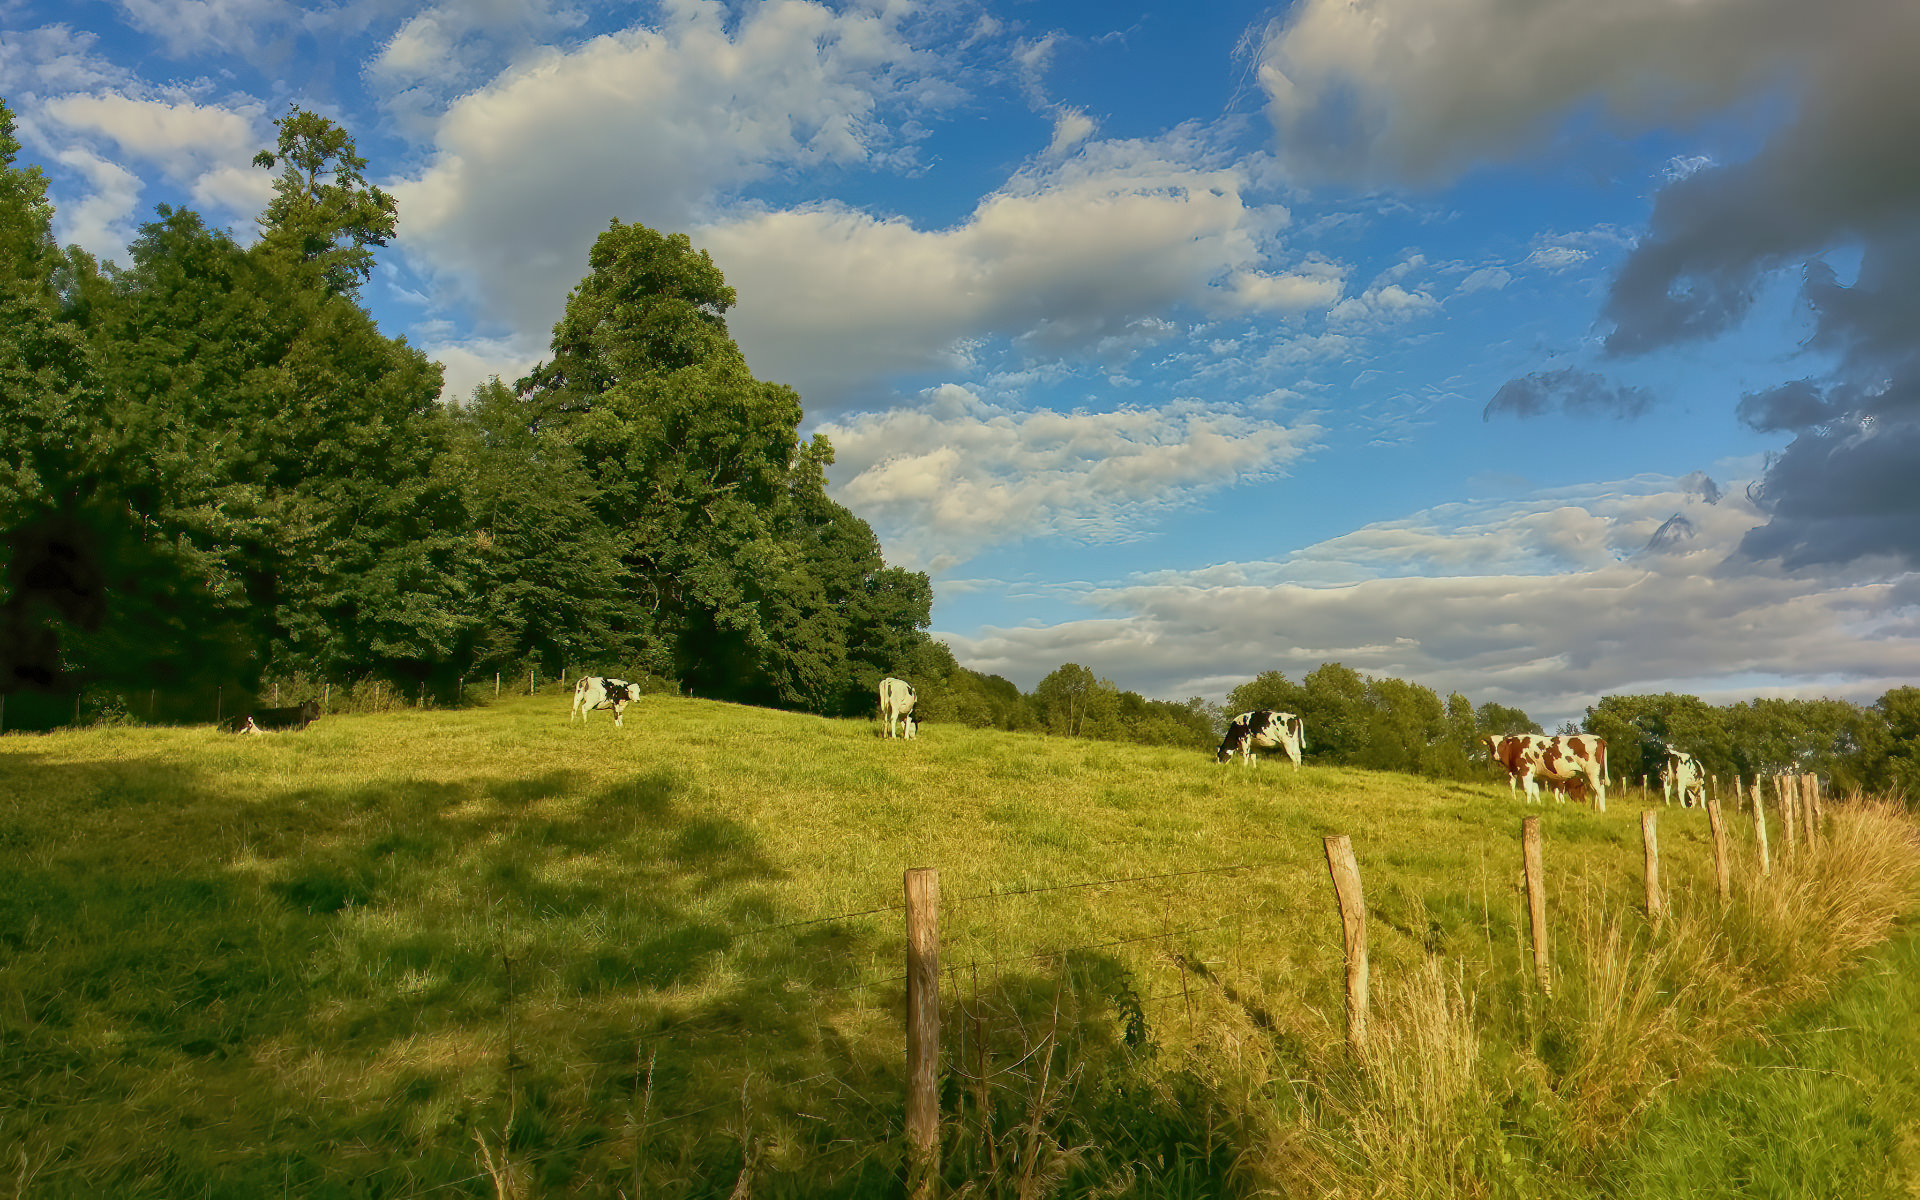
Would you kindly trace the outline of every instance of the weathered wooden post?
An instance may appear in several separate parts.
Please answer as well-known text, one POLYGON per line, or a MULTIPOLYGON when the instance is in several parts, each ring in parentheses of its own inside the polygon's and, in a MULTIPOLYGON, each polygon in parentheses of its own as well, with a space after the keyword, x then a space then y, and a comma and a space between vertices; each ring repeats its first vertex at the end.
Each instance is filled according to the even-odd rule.
POLYGON ((907 869, 904 880, 908 940, 906 1014, 907 1071, 906 1128, 909 1155, 908 1194, 917 1199, 933 1197, 938 1175, 938 1106, 937 1073, 939 1053, 938 977, 939 973, 938 907, 939 899, 938 871, 932 868, 907 869))
POLYGON ((1533 962, 1537 981, 1543 995, 1551 998, 1552 984, 1547 937, 1541 821, 1540 817, 1525 817, 1522 824, 1523 858, 1533 962))
POLYGON ((280 683, 276 680, 273 685, 273 705, 277 707, 280 705, 280 683))
POLYGON ((324 685, 323 694, 323 711, 330 711, 330 682, 324 685))
POLYGON ((1724 825, 1717 794, 1708 798, 1707 808, 1714 848, 1714 857, 1717 888, 1720 899, 1724 902, 1730 898, 1730 866, 1728 858, 1724 825))
POLYGON ((1817 774, 1810 777, 1810 788, 1812 799, 1814 815, 1816 823, 1822 822, 1824 815, 1824 805, 1822 797, 1822 791, 1819 778, 1817 774))
POLYGON ((535 676, 534 669, 529 669, 529 696, 534 695, 535 681, 534 683, 535 676))
POLYGON ((496 685, 495 694, 497 699, 501 689, 501 676, 500 672, 496 672, 496 685))
POLYGON ((1771 871, 1770 856, 1760 776, 1756 775, 1752 780, 1750 794, 1760 872, 1763 877, 1770 877, 1771 871))
POLYGON ((1789 793, 1787 778, 1784 774, 1777 774, 1773 777, 1775 794, 1781 813, 1783 828, 1783 866, 1795 860, 1797 833, 1795 815, 1796 803, 1789 793))
POLYGON ((1344 834, 1324 837, 1324 846, 1342 922, 1346 969, 1346 996, 1347 1038, 1350 1051, 1358 1056, 1366 1046, 1369 1000, 1369 974, 1366 921, 1360 877, 1350 838, 1344 834))
POLYGON ((1657 839, 1657 810, 1647 809, 1642 812, 1641 822, 1644 850, 1646 911, 1649 920, 1657 929, 1664 916, 1664 903, 1659 880, 1659 855, 1657 839))

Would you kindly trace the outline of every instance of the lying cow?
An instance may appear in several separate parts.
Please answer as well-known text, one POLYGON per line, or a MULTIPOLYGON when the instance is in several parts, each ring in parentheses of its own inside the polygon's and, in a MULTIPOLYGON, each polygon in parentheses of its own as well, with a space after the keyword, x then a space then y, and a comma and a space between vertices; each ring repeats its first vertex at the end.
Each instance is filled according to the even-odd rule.
POLYGON ((1244 765, 1250 768, 1255 762, 1255 750, 1278 750, 1291 760, 1297 770, 1301 763, 1304 749, 1304 728, 1301 718, 1293 714, 1268 710, 1257 710, 1238 715, 1232 720, 1216 755, 1217 763, 1229 763, 1236 752, 1243 756, 1244 765))
POLYGON ((1664 802, 1670 806, 1676 790, 1680 795, 1683 807, 1705 806, 1705 775, 1696 759, 1689 754, 1667 747, 1659 770, 1664 802))
POLYGON ((304 729, 321 716, 321 706, 318 700, 309 700, 297 706, 261 709, 237 716, 226 722, 225 727, 230 733, 253 734, 304 729))
POLYGON ((906 727, 905 738, 913 738, 916 725, 912 715, 918 697, 912 685, 901 679, 889 676, 880 680, 878 687, 878 699, 881 718, 887 722, 887 737, 895 737, 896 723, 904 722, 906 727))
POLYGON ((585 722, 587 713, 597 709, 612 709, 615 726, 621 726, 624 709, 640 697, 639 685, 609 677, 585 676, 578 680, 574 689, 574 699, 570 722, 575 719, 585 722))

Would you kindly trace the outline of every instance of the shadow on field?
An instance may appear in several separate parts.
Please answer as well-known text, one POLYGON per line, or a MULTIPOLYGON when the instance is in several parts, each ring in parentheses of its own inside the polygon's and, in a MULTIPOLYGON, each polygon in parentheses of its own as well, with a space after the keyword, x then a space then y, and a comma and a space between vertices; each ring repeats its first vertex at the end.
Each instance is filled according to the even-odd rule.
MULTIPOLYGON (((570 771, 510 780, 262 784, 158 759, 76 764, 29 752, 0 759, 0 1005, 0 1095, 0 1143, 21 1147, 38 1196, 490 1194, 485 1153, 507 1156, 535 1194, 579 1190, 677 1197, 731 1196, 744 1177, 756 1195, 881 1196, 900 1191, 904 1083, 900 915, 895 909, 825 921, 782 902, 777 868, 752 828, 715 811, 686 775, 659 766, 586 790, 570 771)), ((1019 1130, 1053 1130, 1102 1112, 1127 1129, 1153 1096, 1128 1096, 1121 1069, 1034 1097, 1038 1066, 1124 1061, 1149 1049, 1144 1014, 1120 963, 1088 956, 1063 974, 1006 974, 971 996, 948 981, 947 1022, 971 1030, 947 1048, 950 1112, 971 1114, 947 1161, 956 1181, 994 1170, 1019 1130), (982 1045, 996 1066, 991 1087, 966 1090, 982 1045)))

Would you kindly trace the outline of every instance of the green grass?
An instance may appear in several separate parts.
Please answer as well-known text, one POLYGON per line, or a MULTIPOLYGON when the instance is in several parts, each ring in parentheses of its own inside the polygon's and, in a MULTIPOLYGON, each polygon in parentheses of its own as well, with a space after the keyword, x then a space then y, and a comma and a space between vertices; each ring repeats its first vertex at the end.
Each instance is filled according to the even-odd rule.
MULTIPOLYGON (((301 734, 242 738, 205 729, 117 728, 0 739, 0 1183, 34 1196, 768 1195, 895 1195, 901 1170, 904 869, 941 870, 946 1178, 979 1194, 1243 1195, 1266 1189, 1355 1190, 1384 1163, 1432 1164, 1367 1114, 1410 1110, 1447 1157, 1440 1189, 1392 1194, 1558 1195, 1605 1184, 1616 1143, 1579 1132, 1629 1130, 1663 1082, 1700 1076, 1739 1032, 1711 1013, 1768 1014, 1805 999, 1854 952, 1809 951, 1762 910, 1718 944, 1705 932, 1711 880, 1705 816, 1673 809, 1661 819, 1662 860, 1685 939, 1640 928, 1638 805, 1619 795, 1604 816, 1570 804, 1543 808, 1564 1003, 1544 1007, 1528 990, 1516 805, 1503 785, 1271 764, 1219 767, 1202 753, 929 726, 913 743, 880 739, 877 725, 650 696, 615 730, 605 715, 571 726, 565 696, 543 695, 471 710, 331 716, 301 734), (1342 1055, 1341 939, 1320 840, 1350 834, 1366 886, 1386 1064, 1358 1072, 1342 1055), (1591 949, 1611 928, 1620 977, 1647 994, 1639 1026, 1602 1012, 1591 949), (1692 955, 1730 964, 1685 1027, 1660 1014, 1692 955), (1644 1034, 1651 1068, 1622 1072, 1615 1060, 1644 1034), (1425 1080, 1424 1054, 1455 1074, 1425 1080)), ((1747 824, 1734 820, 1738 874, 1746 867, 1747 824)))

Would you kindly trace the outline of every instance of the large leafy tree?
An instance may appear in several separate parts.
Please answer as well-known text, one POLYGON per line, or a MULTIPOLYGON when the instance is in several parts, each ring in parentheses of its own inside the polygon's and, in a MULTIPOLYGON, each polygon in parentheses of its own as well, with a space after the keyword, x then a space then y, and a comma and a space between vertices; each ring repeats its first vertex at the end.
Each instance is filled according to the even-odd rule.
POLYGON ((871 529, 826 496, 824 471, 832 452, 825 440, 800 441, 801 402, 791 388, 755 379, 726 329, 725 314, 736 298, 715 265, 686 238, 614 220, 589 251, 590 272, 571 293, 552 339, 553 357, 520 381, 518 389, 531 430, 568 446, 592 489, 595 513, 616 538, 616 551, 636 600, 634 629, 648 659, 701 693, 831 712, 852 710, 879 675, 899 671, 930 620, 930 591, 923 576, 886 569, 871 529))
POLYGON ((473 626, 466 559, 472 548, 455 482, 439 463, 451 433, 438 403, 440 370, 403 340, 386 338, 352 297, 373 246, 391 231, 391 203, 363 185, 351 138, 321 118, 296 110, 282 121, 281 145, 290 165, 262 222, 263 239, 247 250, 191 213, 162 207, 130 248, 131 264, 86 285, 86 313, 141 494, 151 496, 158 525, 200 559, 210 606, 243 650, 228 672, 247 684, 266 671, 308 670, 342 677, 370 671, 417 682, 443 683, 458 670, 460 651, 473 626))

